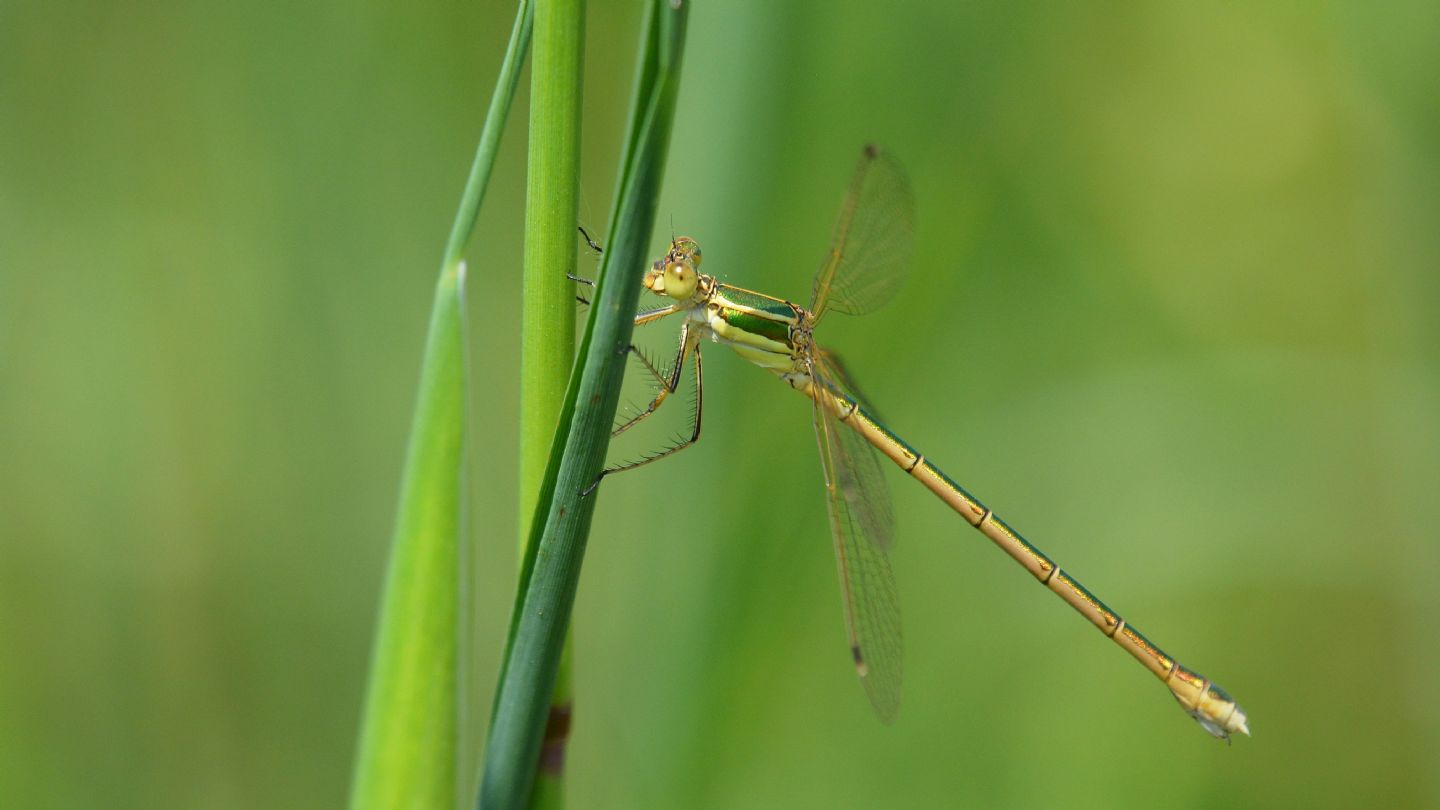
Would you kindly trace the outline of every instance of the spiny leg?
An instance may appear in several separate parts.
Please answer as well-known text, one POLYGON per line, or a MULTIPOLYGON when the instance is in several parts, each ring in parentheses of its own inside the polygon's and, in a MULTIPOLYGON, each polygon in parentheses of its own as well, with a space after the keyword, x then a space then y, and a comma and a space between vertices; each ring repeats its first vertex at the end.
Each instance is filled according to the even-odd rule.
MULTIPOLYGON (((665 306, 643 311, 635 317, 634 326, 639 327, 660 319, 678 311, 674 305, 665 306)), ((589 247, 597 253, 603 253, 603 249, 593 240, 583 226, 577 226, 580 233, 589 247)), ((567 273, 567 279, 594 289, 597 284, 594 280, 581 277, 571 273, 567 273)), ((576 299, 582 304, 589 305, 590 301, 577 293, 576 299)), ((629 349, 634 350, 633 344, 629 349)))
MULTIPOLYGON (((635 461, 623 463, 603 470, 581 495, 587 496, 597 488, 602 479, 608 475, 633 469, 672 455, 696 443, 701 433, 703 401, 703 379, 701 354, 698 342, 690 343, 688 327, 684 330, 680 355, 677 359, 676 368, 682 367, 686 351, 693 351, 695 374, 695 404, 690 437, 658 452, 635 461)), ((678 387, 679 375, 677 370, 672 375, 668 390, 663 389, 646 413, 632 419, 611 434, 616 435, 653 413, 670 393, 678 387)))
MULTIPOLYGON (((577 226, 579 232, 582 236, 589 247, 597 254, 603 254, 603 250, 590 236, 583 226, 577 226)), ((596 286, 593 280, 580 277, 572 273, 567 273, 567 278, 572 281, 589 287, 593 289, 596 286)), ((590 301, 577 293, 576 298, 582 304, 589 305, 590 301)))
MULTIPOLYGON (((689 439, 635 462, 626 463, 604 470, 581 495, 589 495, 606 475, 634 468, 673 454, 695 443, 700 434, 702 401, 702 365, 698 341, 691 341, 688 324, 682 327, 680 344, 672 371, 668 378, 632 343, 625 349, 638 359, 655 381, 661 385, 660 391, 645 410, 612 431, 612 437, 617 436, 652 415, 672 392, 677 391, 687 351, 694 351, 696 376, 695 405, 691 435, 689 439)), ((670 305, 638 313, 634 320, 634 326, 639 327, 659 320, 679 311, 675 306, 670 305)), ((588 246, 598 254, 603 254, 603 248, 594 241, 582 225, 576 227, 588 246)), ((595 289, 595 281, 567 273, 569 280, 595 289)), ((577 293, 576 299, 587 306, 590 301, 577 293)))
MULTIPOLYGON (((587 286, 593 290, 595 286, 595 281, 577 276, 571 273, 567 273, 567 278, 573 282, 587 286)), ((578 302, 587 306, 591 303, 589 299, 578 293, 574 296, 578 302)))
POLYGON ((589 247, 597 254, 603 254, 603 250, 590 236, 583 226, 576 226, 579 232, 589 247))
POLYGON ((655 396, 646 408, 611 431, 612 438, 620 435, 632 427, 655 413, 669 395, 677 391, 686 355, 693 349, 697 359, 699 355, 698 344, 692 345, 688 323, 681 328, 680 343, 670 374, 668 378, 657 369, 644 354, 632 344, 628 347, 628 351, 638 358, 660 387, 655 396))

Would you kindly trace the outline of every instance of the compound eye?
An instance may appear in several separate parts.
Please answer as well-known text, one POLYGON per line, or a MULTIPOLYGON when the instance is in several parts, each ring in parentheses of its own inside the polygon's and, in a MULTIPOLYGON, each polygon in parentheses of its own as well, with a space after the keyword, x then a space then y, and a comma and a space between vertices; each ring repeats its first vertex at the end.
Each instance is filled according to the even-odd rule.
POLYGON ((701 263, 701 252, 700 247, 696 241, 689 237, 682 236, 673 240, 669 254, 670 260, 688 262, 694 268, 698 269, 701 263))
POLYGON ((679 300, 688 299, 694 293, 697 283, 697 274, 693 266, 685 262, 671 262, 665 267, 664 278, 664 290, 666 296, 679 300))

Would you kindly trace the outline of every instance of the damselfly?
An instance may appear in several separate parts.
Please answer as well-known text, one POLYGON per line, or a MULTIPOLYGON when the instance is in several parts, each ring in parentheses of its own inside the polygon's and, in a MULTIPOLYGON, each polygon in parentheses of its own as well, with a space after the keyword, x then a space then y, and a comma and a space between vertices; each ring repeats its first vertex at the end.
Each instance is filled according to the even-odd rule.
POLYGON ((667 253, 646 272, 644 287, 671 303, 636 315, 636 327, 678 314, 682 319, 678 351, 670 368, 662 370, 635 351, 659 387, 650 405, 616 428, 618 435, 651 415, 678 388, 687 359, 693 360, 696 395, 691 437, 643 460, 608 469, 609 474, 660 459, 694 443, 701 429, 701 343, 707 337, 774 374, 811 399, 853 663, 880 719, 890 722, 898 711, 901 682, 901 634, 896 588, 888 554, 892 544, 894 520, 877 450, 932 492, 1165 683, 1185 711, 1214 736, 1226 739, 1234 732, 1249 733, 1245 711, 1220 687, 1163 652, 926 458, 880 423, 837 357, 814 343, 813 332, 829 311, 862 315, 889 301, 904 279, 912 247, 913 200, 907 180, 894 160, 878 148, 865 147, 844 200, 830 249, 815 279, 808 307, 723 283, 700 272, 701 248, 691 237, 674 237, 667 253))

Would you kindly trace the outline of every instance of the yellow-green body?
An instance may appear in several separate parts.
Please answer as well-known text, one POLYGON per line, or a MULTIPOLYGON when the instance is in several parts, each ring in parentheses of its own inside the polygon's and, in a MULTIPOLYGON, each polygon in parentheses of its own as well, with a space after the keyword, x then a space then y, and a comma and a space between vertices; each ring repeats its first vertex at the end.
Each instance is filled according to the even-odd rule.
POLYGON ((646 274, 645 287, 670 301, 669 305, 637 316, 638 326, 675 314, 684 315, 680 352, 669 379, 650 367, 665 387, 646 412, 618 428, 623 431, 650 414, 674 390, 687 354, 694 357, 698 393, 692 439, 640 464, 692 444, 699 434, 700 343, 707 337, 781 378, 813 401, 853 656, 863 684, 881 718, 888 721, 899 708, 899 614, 887 555, 891 518, 884 494, 866 491, 884 486, 883 478, 871 470, 877 450, 937 496, 1165 683, 1182 707, 1212 735, 1226 739, 1235 732, 1249 733, 1246 714, 1224 690, 1167 655, 922 455, 881 424, 865 408, 837 358, 815 345, 812 331, 828 308, 857 315, 876 307, 894 293, 893 277, 905 263, 880 251, 893 243, 908 251, 909 190, 897 168, 872 147, 867 147, 847 196, 830 253, 817 276, 810 308, 717 281, 699 272, 702 252, 695 240, 680 236, 646 274), (869 209, 889 208, 881 213, 860 213, 869 209))

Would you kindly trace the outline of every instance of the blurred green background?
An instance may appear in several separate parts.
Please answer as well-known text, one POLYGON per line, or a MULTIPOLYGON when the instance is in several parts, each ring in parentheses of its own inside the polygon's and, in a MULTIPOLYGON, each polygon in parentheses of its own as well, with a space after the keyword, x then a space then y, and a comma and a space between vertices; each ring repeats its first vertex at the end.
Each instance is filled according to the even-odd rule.
MULTIPOLYGON (((575 612, 577 713, 568 780, 573 807, 1418 806, 1440 804, 1440 710, 1436 709, 1440 415, 1440 7, 1432 2, 1197 5, 1191 3, 779 3, 697 2, 656 248, 673 228, 703 239, 707 268, 727 281, 804 301, 858 146, 879 140, 910 169, 918 201, 916 270, 897 302, 865 320, 827 319, 826 332, 894 427, 1183 662, 1217 679, 1247 707, 1256 736, 1226 748, 1185 718, 1161 686, 918 487, 891 476, 901 526, 895 560, 906 618, 906 705, 893 728, 877 723, 849 665, 807 403, 738 358, 710 350, 703 443, 669 462, 606 482, 575 612)), ((509 3, 10 2, 0 4, 0 782, 2 807, 340 807, 346 793, 374 617, 435 272, 514 11, 509 3)), ((476 537, 480 544, 478 705, 487 707, 511 598, 515 525, 516 323, 527 107, 522 89, 470 256, 476 537)), ((582 221, 603 233, 630 89, 640 4, 594 1, 588 31, 582 221)))

